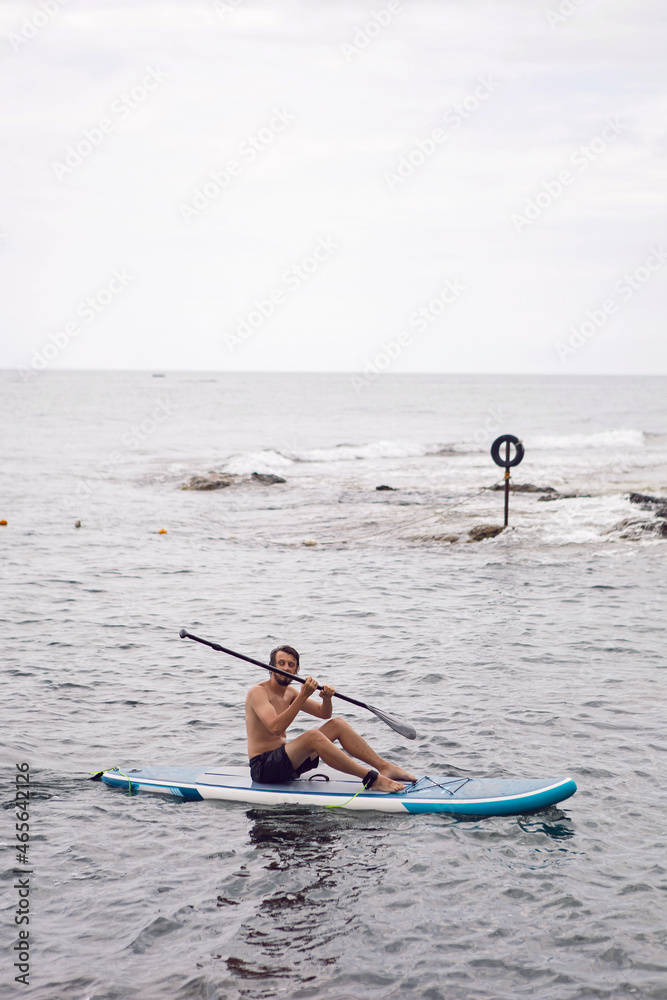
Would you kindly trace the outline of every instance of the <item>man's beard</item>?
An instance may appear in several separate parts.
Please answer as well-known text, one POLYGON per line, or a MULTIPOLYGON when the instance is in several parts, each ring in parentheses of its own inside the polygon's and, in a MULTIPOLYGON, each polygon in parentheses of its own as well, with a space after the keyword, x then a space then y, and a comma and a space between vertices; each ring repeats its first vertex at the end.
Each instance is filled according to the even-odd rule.
POLYGON ((288 686, 292 683, 292 679, 276 673, 274 675, 278 683, 282 686, 288 686))

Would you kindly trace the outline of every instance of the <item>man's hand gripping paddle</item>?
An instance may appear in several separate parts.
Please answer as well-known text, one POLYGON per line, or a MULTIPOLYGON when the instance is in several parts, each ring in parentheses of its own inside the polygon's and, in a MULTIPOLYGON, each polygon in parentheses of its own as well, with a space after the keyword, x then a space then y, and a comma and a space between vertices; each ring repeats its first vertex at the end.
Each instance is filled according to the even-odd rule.
MULTIPOLYGON (((379 709, 359 700, 343 695, 336 691, 334 696, 371 712, 389 727, 406 738, 411 740, 416 738, 416 731, 411 725, 391 717, 379 709)), ((179 637, 191 639, 208 646, 216 651, 222 652, 270 671, 290 678, 304 684, 304 679, 298 675, 263 663, 257 660, 226 648, 220 645, 198 637, 189 633, 186 629, 182 628, 179 633, 179 637)), ((318 685, 316 690, 322 690, 322 685, 318 685)))

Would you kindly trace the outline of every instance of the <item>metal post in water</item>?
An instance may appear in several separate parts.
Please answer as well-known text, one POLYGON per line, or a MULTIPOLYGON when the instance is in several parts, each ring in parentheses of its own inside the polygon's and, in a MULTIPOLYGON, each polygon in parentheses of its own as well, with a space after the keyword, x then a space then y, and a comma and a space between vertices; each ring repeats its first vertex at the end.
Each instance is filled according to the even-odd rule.
POLYGON ((522 443, 515 435, 502 435, 493 442, 491 449, 491 455, 495 463, 500 466, 505 468, 504 481, 504 527, 508 527, 509 509, 510 475, 510 468, 519 464, 522 460, 524 456, 524 449, 522 443), (510 451, 511 445, 514 445, 516 452, 513 458, 510 460, 510 451), (501 457, 500 451, 502 444, 505 444, 505 456, 501 457))
POLYGON ((509 505, 510 479, 510 441, 506 439, 504 485, 504 527, 508 527, 509 505))

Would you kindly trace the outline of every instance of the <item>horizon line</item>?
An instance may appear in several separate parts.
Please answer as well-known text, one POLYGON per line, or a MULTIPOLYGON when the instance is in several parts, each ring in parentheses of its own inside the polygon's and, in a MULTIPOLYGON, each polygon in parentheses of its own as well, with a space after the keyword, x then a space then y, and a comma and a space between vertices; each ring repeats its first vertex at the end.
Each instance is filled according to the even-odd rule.
MULTIPOLYGON (((363 371, 356 369, 240 369, 184 368, 131 367, 117 368, 110 367, 90 368, 53 368, 35 369, 26 366, 0 367, 0 373, 12 373, 18 375, 28 372, 31 376, 60 373, 123 373, 150 374, 158 377, 170 374, 261 375, 338 375, 363 377, 363 371)), ((659 373, 640 372, 632 373, 604 372, 559 372, 537 371, 526 372, 508 371, 424 371, 394 372, 386 370, 379 373, 378 378, 388 376, 409 377, 413 376, 484 377, 542 377, 565 378, 569 377, 586 378, 667 378, 667 371, 659 373)))

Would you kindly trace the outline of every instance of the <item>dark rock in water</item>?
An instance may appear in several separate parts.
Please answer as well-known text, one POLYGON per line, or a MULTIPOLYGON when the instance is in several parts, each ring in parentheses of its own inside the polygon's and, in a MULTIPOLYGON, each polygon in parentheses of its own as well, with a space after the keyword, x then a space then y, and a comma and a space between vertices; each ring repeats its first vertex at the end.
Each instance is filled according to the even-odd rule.
MULTIPOLYGON (((645 510, 652 510, 657 507, 667 509, 667 498, 661 498, 635 493, 630 493, 629 498, 630 502, 641 506, 645 510)), ((666 516, 663 514, 659 514, 658 516, 666 516)))
POLYGON ((469 541, 478 541, 494 537, 501 533, 505 528, 501 526, 491 525, 481 525, 471 529, 468 533, 469 535, 469 541))
POLYGON ((237 476, 227 473, 218 473, 212 472, 202 476, 193 476, 188 483, 183 485, 181 489, 188 490, 212 490, 224 488, 229 486, 237 480, 237 476))
POLYGON ((264 485, 269 485, 273 484, 286 483, 285 479, 277 475, 271 474, 265 474, 253 472, 251 477, 252 481, 258 482, 264 485))
POLYGON ((642 530, 651 532, 667 538, 667 499, 634 493, 630 493, 629 498, 630 502, 639 505, 641 509, 654 515, 655 520, 646 522, 642 530))
POLYGON ((459 541, 459 536, 451 534, 438 534, 427 534, 414 536, 410 536, 411 541, 424 543, 437 542, 444 542, 453 544, 459 541))
POLYGON ((649 495, 630 493, 629 498, 630 502, 639 506, 641 510, 654 515, 653 519, 643 521, 627 519, 614 527, 611 531, 620 530, 624 532, 619 536, 624 539, 635 539, 647 533, 655 534, 661 537, 667 538, 667 498, 654 497, 649 495))
POLYGON ((397 491, 395 490, 397 489, 387 485, 380 485, 375 487, 376 491, 397 491))
POLYGON ((590 494, 572 493, 564 494, 555 492, 554 494, 539 497, 538 500, 544 502, 575 498, 582 498, 590 497, 590 494))
MULTIPOLYGON (((540 487, 530 483, 522 484, 516 484, 510 483, 510 492, 524 493, 556 493, 557 491, 551 487, 540 487)), ((494 485, 492 489, 495 491, 504 491, 505 488, 504 483, 494 485)))
POLYGON ((225 488, 236 483, 252 481, 267 485, 287 482, 284 478, 271 474, 253 473, 249 479, 241 476, 225 472, 210 472, 205 475, 193 476, 188 483, 181 487, 185 490, 215 490, 225 488))
POLYGON ((615 525, 604 534, 612 534, 620 531, 619 538, 623 540, 638 540, 644 537, 648 534, 656 535, 667 538, 667 520, 644 520, 628 518, 615 525))

